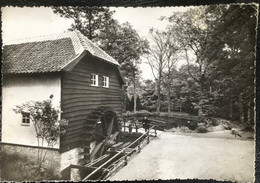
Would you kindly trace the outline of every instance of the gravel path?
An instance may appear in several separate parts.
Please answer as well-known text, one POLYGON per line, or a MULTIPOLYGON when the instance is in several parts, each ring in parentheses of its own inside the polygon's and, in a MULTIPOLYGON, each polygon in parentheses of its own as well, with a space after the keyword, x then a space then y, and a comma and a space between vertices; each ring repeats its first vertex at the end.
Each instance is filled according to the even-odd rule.
POLYGON ((178 134, 176 135, 171 132, 163 132, 146 146, 142 149, 141 153, 136 155, 129 163, 108 180, 130 180, 175 179, 177 178, 182 179, 194 178, 203 179, 228 180, 233 181, 247 181, 254 182, 254 140, 241 140, 237 137, 231 138, 222 138, 226 136, 221 132, 215 132, 203 134, 178 134))

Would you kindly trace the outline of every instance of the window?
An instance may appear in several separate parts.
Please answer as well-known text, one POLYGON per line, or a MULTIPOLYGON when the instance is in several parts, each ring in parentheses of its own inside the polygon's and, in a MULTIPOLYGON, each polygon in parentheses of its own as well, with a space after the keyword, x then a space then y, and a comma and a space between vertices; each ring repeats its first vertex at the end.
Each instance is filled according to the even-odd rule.
POLYGON ((22 125, 30 125, 30 113, 26 112, 22 112, 22 125))
POLYGON ((109 77, 105 76, 103 76, 103 87, 109 88, 109 77))
POLYGON ((98 86, 98 75, 96 74, 91 74, 91 86, 98 86))

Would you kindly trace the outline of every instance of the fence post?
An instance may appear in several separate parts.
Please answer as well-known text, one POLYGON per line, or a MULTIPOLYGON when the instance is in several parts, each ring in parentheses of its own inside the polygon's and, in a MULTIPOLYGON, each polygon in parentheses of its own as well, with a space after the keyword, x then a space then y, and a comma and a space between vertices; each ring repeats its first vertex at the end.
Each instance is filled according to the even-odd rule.
POLYGON ((125 133, 125 129, 126 123, 124 119, 124 121, 124 131, 125 133))
POLYGON ((148 128, 147 135, 147 143, 148 145, 150 140, 149 137, 149 130, 148 128))
POLYGON ((139 154, 141 150, 140 145, 140 140, 138 140, 138 152, 139 154))
POLYGON ((125 162, 124 165, 127 165, 127 156, 125 156, 124 159, 125 162))
POLYGON ((128 127, 129 131, 129 133, 132 133, 132 124, 130 123, 128 127))

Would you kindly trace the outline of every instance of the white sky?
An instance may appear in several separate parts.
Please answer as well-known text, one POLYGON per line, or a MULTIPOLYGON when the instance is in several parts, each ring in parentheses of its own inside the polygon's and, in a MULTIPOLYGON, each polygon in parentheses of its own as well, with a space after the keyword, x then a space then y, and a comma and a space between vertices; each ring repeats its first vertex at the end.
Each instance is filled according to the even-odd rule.
MULTIPOLYGON (((51 8, 43 7, 32 7, 34 8, 26 7, 21 8, 13 7, 5 7, 1 8, 2 12, 2 36, 3 43, 7 43, 12 40, 24 38, 51 34, 65 32, 70 26, 73 20, 62 18, 59 15, 53 14, 51 8)), ((141 7, 133 8, 111 8, 111 10, 115 10, 114 18, 118 20, 120 23, 124 23, 127 21, 135 28, 141 37, 145 38, 148 34, 150 28, 155 28, 160 30, 164 30, 166 28, 167 22, 158 20, 162 16, 170 16, 173 12, 180 11, 184 11, 188 8, 182 7, 152 7, 145 8, 141 7)), ((142 75, 144 79, 153 79, 152 74, 149 66, 143 63, 141 66, 142 71, 142 75)))

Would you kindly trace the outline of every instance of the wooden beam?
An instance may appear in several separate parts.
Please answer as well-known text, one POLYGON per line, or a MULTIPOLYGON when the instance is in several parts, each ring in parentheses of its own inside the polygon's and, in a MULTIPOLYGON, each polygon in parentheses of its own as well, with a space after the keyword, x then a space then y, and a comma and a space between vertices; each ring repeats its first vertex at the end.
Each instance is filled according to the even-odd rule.
MULTIPOLYGON (((128 155, 129 154, 133 152, 134 151, 127 152, 126 153, 126 149, 130 148, 132 146, 137 143, 139 144, 140 140, 144 137, 149 137, 149 131, 153 129, 156 126, 152 126, 148 131, 138 138, 133 142, 127 146, 122 150, 116 154, 111 158, 107 161, 92 172, 81 181, 84 181, 89 180, 90 176, 91 177, 99 171, 101 170, 115 159, 121 156, 127 157, 128 155)), ((132 149, 134 150, 134 148, 132 149)))

